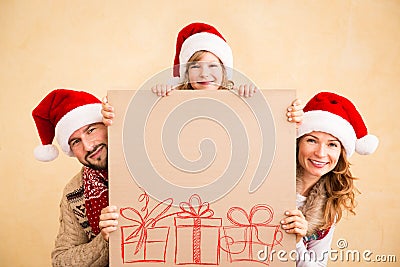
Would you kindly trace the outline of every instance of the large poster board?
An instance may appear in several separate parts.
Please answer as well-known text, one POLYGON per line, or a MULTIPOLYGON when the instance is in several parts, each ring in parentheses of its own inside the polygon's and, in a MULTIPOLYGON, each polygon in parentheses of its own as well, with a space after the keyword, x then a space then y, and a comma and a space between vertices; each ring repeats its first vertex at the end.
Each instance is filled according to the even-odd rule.
POLYGON ((195 91, 187 90, 175 91, 168 97, 158 97, 149 90, 112 90, 108 92, 108 100, 115 108, 116 118, 109 130, 109 174, 110 204, 118 206, 120 214, 119 229, 110 236, 110 266, 200 266, 204 265, 219 266, 295 266, 295 262, 289 258, 289 252, 295 249, 295 237, 284 232, 279 222, 284 216, 284 210, 295 208, 295 125, 286 121, 285 110, 295 97, 295 90, 261 90, 250 98, 241 98, 232 91, 225 90, 213 91, 195 91))

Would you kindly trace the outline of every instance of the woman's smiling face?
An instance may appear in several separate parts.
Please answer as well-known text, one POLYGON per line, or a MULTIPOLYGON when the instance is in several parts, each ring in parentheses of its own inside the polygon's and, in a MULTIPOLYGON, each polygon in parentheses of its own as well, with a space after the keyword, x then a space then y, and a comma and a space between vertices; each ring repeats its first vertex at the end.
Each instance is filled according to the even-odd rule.
POLYGON ((315 131, 310 133, 302 136, 298 144, 298 161, 303 170, 303 179, 312 178, 314 179, 319 178, 334 169, 338 162, 340 156, 341 150, 341 144, 339 140, 335 137, 327 133, 315 131))
POLYGON ((189 82, 194 90, 218 90, 222 84, 223 78, 223 68, 221 64, 219 59, 214 54, 209 52, 204 52, 198 61, 188 62, 188 76, 189 82))

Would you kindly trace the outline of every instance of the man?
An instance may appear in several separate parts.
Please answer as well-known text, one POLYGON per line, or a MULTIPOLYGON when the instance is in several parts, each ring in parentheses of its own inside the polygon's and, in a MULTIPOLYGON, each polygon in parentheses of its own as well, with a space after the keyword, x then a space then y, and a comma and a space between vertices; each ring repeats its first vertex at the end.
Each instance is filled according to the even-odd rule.
POLYGON ((62 89, 58 89, 49 93, 32 112, 42 144, 34 149, 35 158, 41 161, 53 161, 58 155, 58 148, 51 143, 55 137, 60 147, 67 155, 76 157, 83 166, 80 172, 68 182, 64 190, 60 206, 60 223, 59 230, 52 253, 52 260, 53 266, 108 266, 108 234, 116 229, 116 207, 108 207, 107 145, 107 128, 102 122, 101 101, 89 93, 62 89), (106 214, 106 220, 103 224, 108 226, 101 231, 99 224, 101 210, 106 207, 106 212, 111 212, 111 215, 106 214))

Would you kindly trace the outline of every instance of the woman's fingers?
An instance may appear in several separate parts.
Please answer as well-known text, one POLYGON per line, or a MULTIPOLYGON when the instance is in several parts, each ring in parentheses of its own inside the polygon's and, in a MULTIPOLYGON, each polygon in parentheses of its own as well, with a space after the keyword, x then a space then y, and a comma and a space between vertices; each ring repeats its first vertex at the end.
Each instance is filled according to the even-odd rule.
POLYGON ((308 227, 308 223, 300 210, 292 210, 290 211, 286 211, 285 214, 287 217, 281 220, 281 224, 283 229, 288 233, 295 234, 302 236, 305 236, 307 232, 308 227))
POLYGON ((291 106, 288 107, 286 116, 289 122, 293 122, 297 123, 297 127, 302 123, 303 119, 304 111, 303 112, 304 105, 303 105, 301 100, 299 99, 297 99, 293 101, 291 106))

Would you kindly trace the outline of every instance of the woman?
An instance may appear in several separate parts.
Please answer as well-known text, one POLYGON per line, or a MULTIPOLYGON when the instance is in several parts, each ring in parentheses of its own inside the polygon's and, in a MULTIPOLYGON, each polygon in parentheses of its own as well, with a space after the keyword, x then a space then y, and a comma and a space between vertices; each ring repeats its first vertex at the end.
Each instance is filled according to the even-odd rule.
POLYGON ((373 153, 378 145, 378 138, 368 134, 367 129, 360 115, 353 104, 348 99, 333 93, 323 92, 314 96, 305 106, 303 120, 297 131, 297 172, 296 176, 297 202, 298 209, 286 212, 287 217, 281 221, 282 227, 287 233, 296 234, 296 247, 298 254, 297 266, 326 266, 335 226, 341 220, 344 210, 354 214, 355 202, 355 195, 358 191, 353 183, 355 179, 350 172, 348 158, 355 152, 365 155, 373 153))

